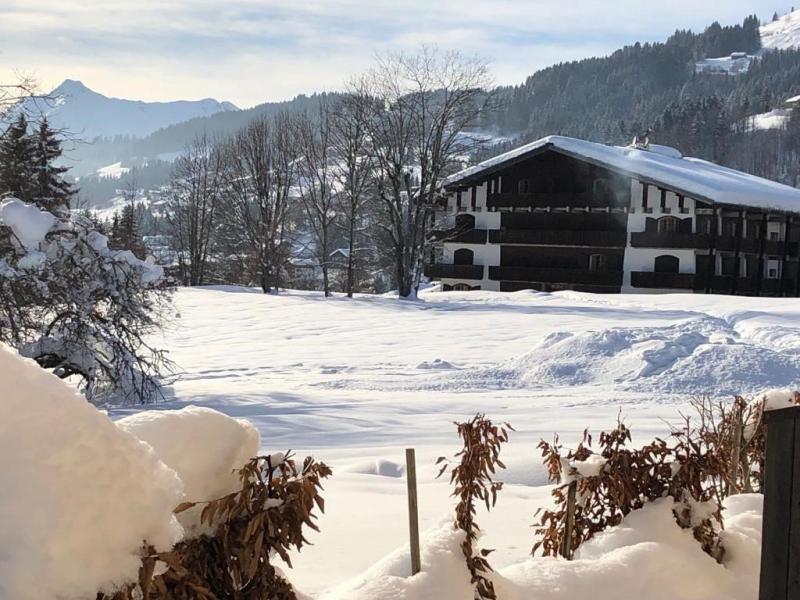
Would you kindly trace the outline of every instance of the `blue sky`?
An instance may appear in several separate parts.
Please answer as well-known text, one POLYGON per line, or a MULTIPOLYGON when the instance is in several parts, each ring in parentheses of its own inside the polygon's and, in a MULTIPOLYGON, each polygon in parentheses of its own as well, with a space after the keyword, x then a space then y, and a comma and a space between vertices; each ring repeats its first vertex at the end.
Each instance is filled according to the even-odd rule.
POLYGON ((232 101, 242 107, 312 91, 339 89, 345 80, 368 66, 375 52, 399 49, 412 50, 425 43, 487 57, 497 83, 517 83, 539 68, 562 61, 602 55, 630 42, 662 40, 677 28, 701 29, 715 20, 729 25, 753 13, 766 20, 776 11, 786 12, 790 5, 753 0, 662 0, 658 1, 630 0, 496 0, 492 1, 452 0, 359 1, 353 0, 227 0, 1 0, 0 5, 0 81, 9 79, 15 70, 34 75, 46 91, 66 78, 81 79, 86 85, 106 95, 147 100, 192 99, 210 97, 232 101))

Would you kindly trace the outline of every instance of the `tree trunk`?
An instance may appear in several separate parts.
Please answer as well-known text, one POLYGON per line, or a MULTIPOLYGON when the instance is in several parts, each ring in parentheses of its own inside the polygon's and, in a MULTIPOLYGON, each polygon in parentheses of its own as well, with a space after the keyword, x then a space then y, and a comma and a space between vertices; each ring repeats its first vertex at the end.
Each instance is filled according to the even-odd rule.
POLYGON ((355 234, 355 219, 351 218, 350 221, 348 252, 347 279, 346 286, 347 298, 353 298, 354 278, 354 252, 355 242, 354 238, 355 234))

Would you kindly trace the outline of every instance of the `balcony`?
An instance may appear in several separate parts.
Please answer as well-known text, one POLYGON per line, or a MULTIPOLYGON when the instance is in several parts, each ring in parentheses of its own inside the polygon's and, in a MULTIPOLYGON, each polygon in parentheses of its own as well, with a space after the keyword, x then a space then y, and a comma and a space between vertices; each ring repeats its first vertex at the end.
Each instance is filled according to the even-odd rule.
POLYGON ((662 272, 645 272, 640 271, 631 273, 631 285, 636 288, 659 289, 676 289, 691 290, 695 289, 696 278, 695 274, 668 273, 662 272))
POLYGON ((482 265, 460 265, 440 263, 426 265, 424 271, 425 276, 434 279, 440 279, 444 278, 453 279, 476 280, 482 280, 484 268, 482 265))
POLYGON ((716 249, 724 251, 736 251, 738 246, 739 252, 752 253, 760 253, 762 240, 755 238, 747 238, 732 236, 720 236, 715 239, 714 245, 716 249))
POLYGON ((626 232, 600 231, 543 230, 542 230, 490 230, 489 235, 489 242, 495 244, 544 245, 598 247, 611 247, 624 248, 627 242, 627 236, 626 232))
POLYGON ((620 205, 615 195, 611 194, 607 196, 596 196, 590 193, 583 192, 579 193, 558 193, 536 192, 521 194, 508 192, 490 194, 487 199, 487 206, 491 208, 534 207, 566 207, 570 206, 579 207, 597 207, 597 208, 620 205))
POLYGON ((549 268, 529 267, 500 266, 489 266, 489 280, 576 284, 611 286, 620 286, 622 282, 622 271, 593 271, 586 269, 549 268))
POLYGON ((487 239, 487 230, 483 229, 474 229, 452 228, 450 229, 437 229, 432 231, 431 235, 434 241, 441 242, 463 243, 472 244, 485 244, 487 239))
POLYGON ((501 212, 501 225, 502 229, 593 231, 604 231, 627 232, 627 214, 603 213, 585 213, 501 212))
POLYGON ((638 248, 664 248, 677 249, 681 248, 690 249, 708 249, 710 246, 710 239, 708 235, 702 234, 674 233, 646 232, 635 232, 631 234, 631 246, 638 248))

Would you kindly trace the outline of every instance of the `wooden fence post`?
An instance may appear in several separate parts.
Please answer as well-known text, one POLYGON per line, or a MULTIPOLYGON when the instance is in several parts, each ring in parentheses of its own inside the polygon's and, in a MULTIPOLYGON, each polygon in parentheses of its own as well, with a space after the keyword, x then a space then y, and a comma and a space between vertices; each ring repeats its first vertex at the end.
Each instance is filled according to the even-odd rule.
POLYGON ((568 560, 572 560, 572 548, 574 524, 574 518, 576 501, 577 481, 573 481, 568 485, 567 496, 567 503, 564 521, 564 534, 561 542, 560 553, 562 557, 568 560))
POLYGON ((764 412, 764 422, 766 429, 766 454, 764 478, 764 496, 760 584, 759 600, 794 600, 800 597, 800 406, 764 412))
POLYGON ((409 447, 406 451, 406 474, 408 494, 409 529, 410 539, 411 569, 412 576, 420 572, 421 568, 419 537, 418 507, 416 477, 415 456, 415 450, 409 447))
POLYGON ((738 484, 738 477, 743 435, 743 407, 739 407, 738 401, 734 408, 734 413, 733 417, 734 421, 730 469, 731 477, 727 487, 727 495, 738 494, 741 490, 738 484))

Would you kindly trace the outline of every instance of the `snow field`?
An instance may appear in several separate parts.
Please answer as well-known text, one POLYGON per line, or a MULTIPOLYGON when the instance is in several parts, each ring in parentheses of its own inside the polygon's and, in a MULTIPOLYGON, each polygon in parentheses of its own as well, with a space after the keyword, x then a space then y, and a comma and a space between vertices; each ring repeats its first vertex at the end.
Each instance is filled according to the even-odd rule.
MULTIPOLYGON (((261 433, 265 453, 290 448, 300 455, 312 454, 334 467, 334 475, 325 485, 326 512, 320 519, 321 533, 309 532, 311 544, 295 557, 288 577, 303 591, 321 597, 357 578, 380 558, 408 545, 403 454, 406 447, 416 447, 421 529, 436 531, 455 505, 445 480, 436 480, 435 458, 459 450, 453 422, 483 412, 496 421, 509 421, 516 429, 501 455, 509 468, 498 477, 506 483, 494 512, 477 516, 484 533, 483 547, 494 548, 490 563, 502 571, 525 560, 534 541, 532 526, 537 508, 550 505, 550 491, 535 444, 557 431, 566 444, 576 443, 587 425, 596 433, 614 425, 620 410, 640 443, 666 432, 665 420, 676 422, 697 389, 716 395, 798 385, 796 369, 800 338, 800 304, 798 300, 690 295, 605 296, 574 293, 423 293, 419 302, 399 301, 391 297, 323 298, 316 293, 290 292, 266 297, 258 291, 231 287, 178 290, 175 326, 161 341, 182 370, 181 378, 167 391, 171 401, 159 408, 174 409, 190 404, 210 407, 238 418, 247 418, 261 433)), ((114 418, 130 414, 132 409, 113 411, 114 418)))

